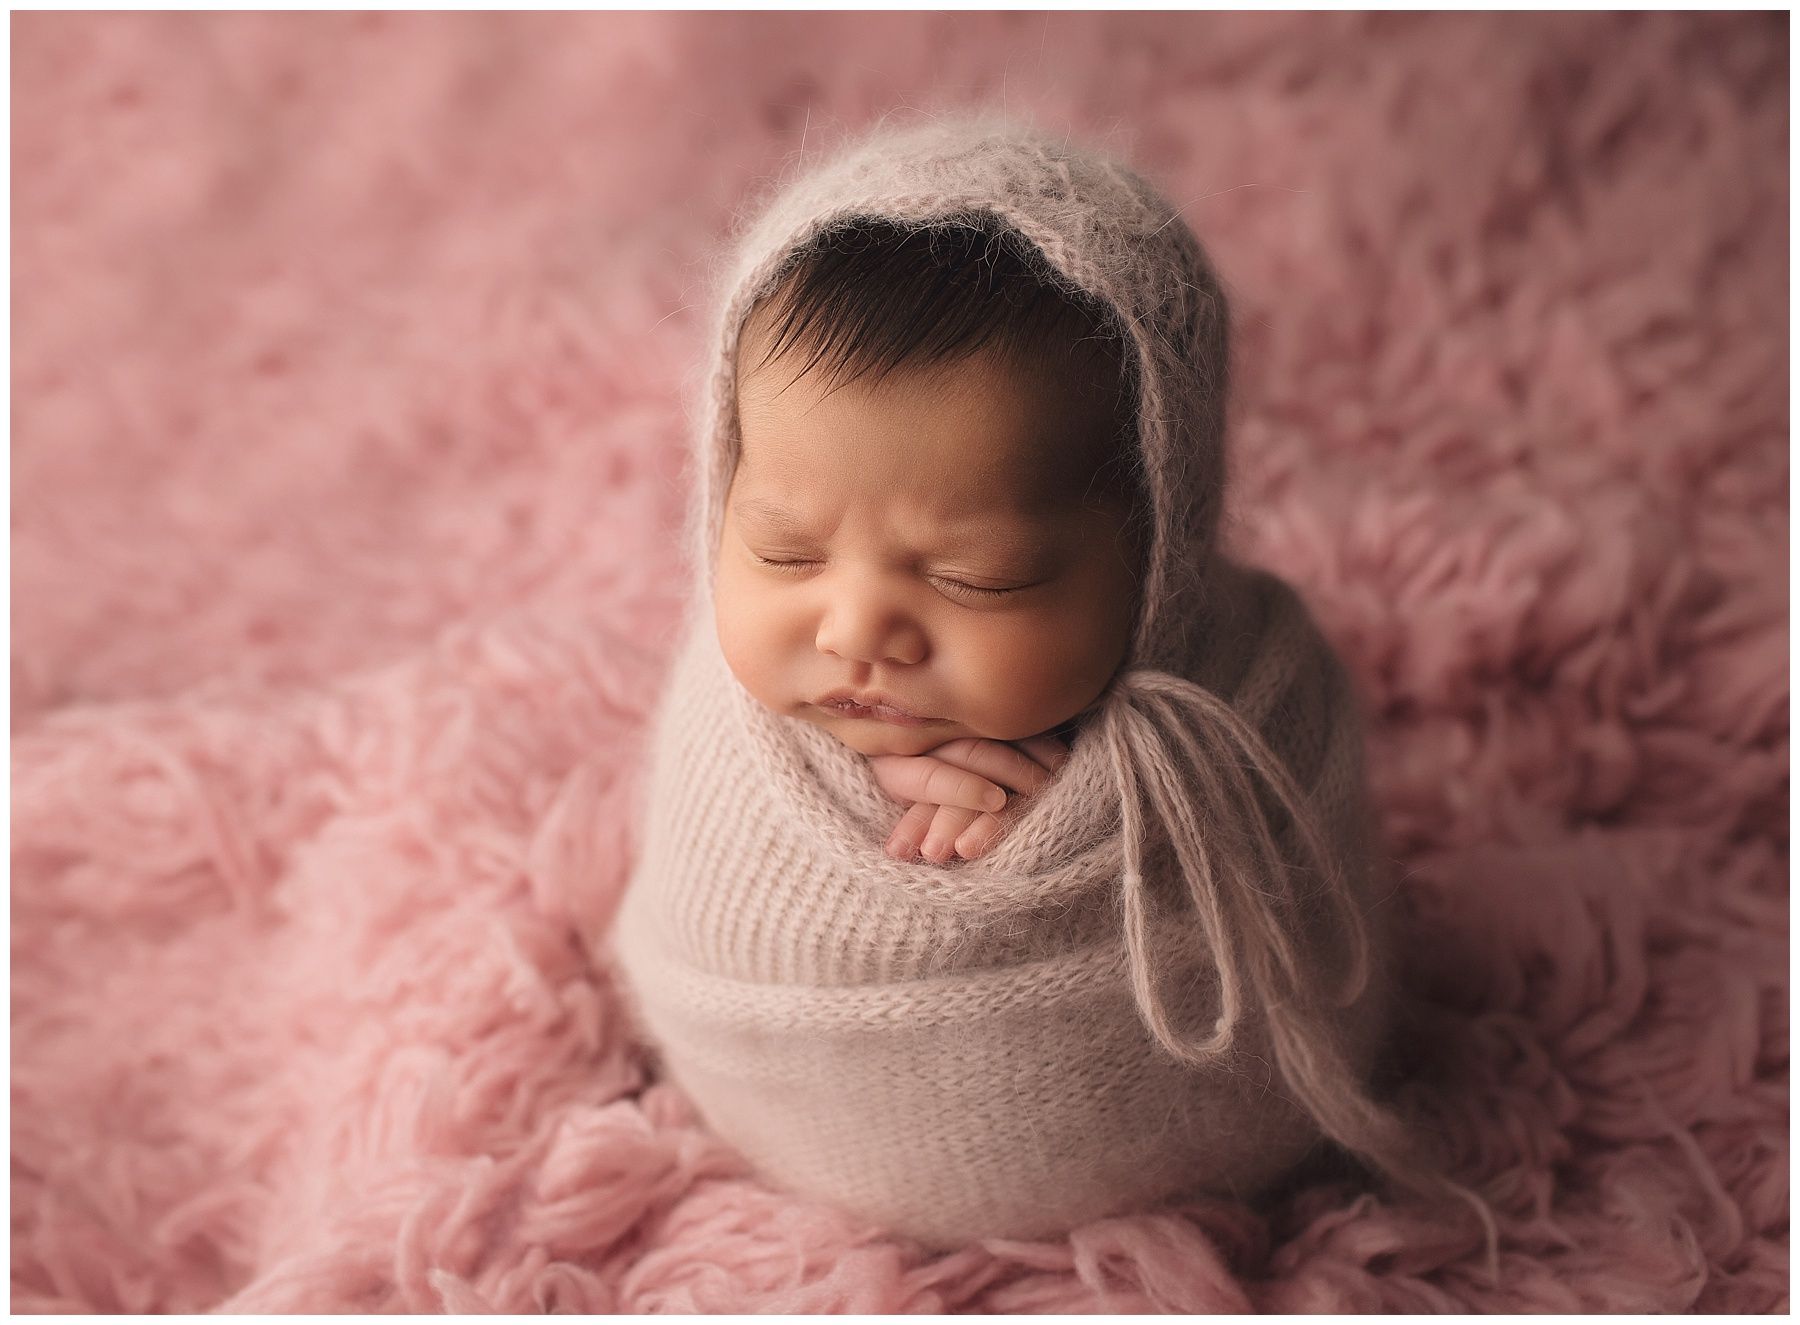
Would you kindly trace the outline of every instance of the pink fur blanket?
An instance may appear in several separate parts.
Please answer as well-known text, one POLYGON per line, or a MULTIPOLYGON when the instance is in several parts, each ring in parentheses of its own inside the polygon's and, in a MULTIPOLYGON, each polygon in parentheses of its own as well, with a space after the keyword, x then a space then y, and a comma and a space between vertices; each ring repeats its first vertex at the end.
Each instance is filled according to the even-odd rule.
POLYGON ((14 19, 12 1308, 22 1311, 899 1311, 1782 1310, 1788 1301, 1786 15, 1782 14, 22 14, 14 19), (644 721, 669 652, 700 272, 735 203, 787 160, 891 107, 983 100, 1113 143, 1178 199, 1224 271, 1239 316, 1234 542, 1299 586, 1368 697, 1372 788, 1411 902, 1405 963, 1416 1016, 1408 1091, 1502 1219, 1498 1284, 1474 1244, 1341 1172, 1320 1171, 1262 1210, 1212 1203, 1098 1223, 1052 1243, 991 1242, 937 1255, 768 1189, 646 1067, 588 942, 608 922, 630 859, 644 721))

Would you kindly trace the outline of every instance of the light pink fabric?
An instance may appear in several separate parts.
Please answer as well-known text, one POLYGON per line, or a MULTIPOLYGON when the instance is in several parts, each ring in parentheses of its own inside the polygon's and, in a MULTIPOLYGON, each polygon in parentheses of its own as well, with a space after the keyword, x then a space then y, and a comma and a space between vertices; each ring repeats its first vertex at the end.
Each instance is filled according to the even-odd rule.
POLYGON ((1291 1310, 1773 1309, 1787 1302, 1786 30, 1777 15, 898 15, 20 15, 15 24, 13 1308, 30 1309, 1291 1310), (1237 546, 1301 586, 1376 708, 1369 759, 1385 833, 1418 910, 1408 954, 1423 1075, 1410 1089, 1501 1215, 1504 1282, 1486 1285, 1476 1244, 1341 1184, 1319 1182, 1264 1214, 1216 1204, 1098 1224, 1052 1244, 991 1244, 933 1257, 761 1188, 665 1088, 647 1091, 608 976, 582 960, 579 932, 605 922, 630 856, 631 769, 678 606, 665 562, 681 516, 680 445, 696 359, 695 272, 742 194, 815 135, 893 106, 982 95, 1120 139, 1205 234, 1239 312, 1237 546))

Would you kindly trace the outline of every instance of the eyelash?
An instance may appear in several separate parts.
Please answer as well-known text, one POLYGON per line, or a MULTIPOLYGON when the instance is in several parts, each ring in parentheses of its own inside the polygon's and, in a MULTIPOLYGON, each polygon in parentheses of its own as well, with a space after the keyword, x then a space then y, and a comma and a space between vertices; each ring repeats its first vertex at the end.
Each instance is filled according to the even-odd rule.
MULTIPOLYGON (((985 598, 1000 598, 1018 592, 1018 589, 991 589, 970 585, 957 581, 940 578, 939 582, 950 586, 958 591, 972 594, 985 598)), ((772 560, 753 553, 755 560, 762 565, 773 568, 782 569, 813 564, 805 560, 787 561, 772 560)))

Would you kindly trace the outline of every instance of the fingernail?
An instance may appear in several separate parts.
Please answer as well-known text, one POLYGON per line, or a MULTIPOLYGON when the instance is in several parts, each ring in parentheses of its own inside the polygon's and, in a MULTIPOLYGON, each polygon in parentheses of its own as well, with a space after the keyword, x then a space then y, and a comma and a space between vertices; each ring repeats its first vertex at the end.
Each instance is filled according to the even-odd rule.
POLYGON ((999 788, 990 788, 984 796, 984 806, 988 811, 997 812, 1005 808, 1007 800, 1007 794, 999 788))
POLYGON ((923 848, 923 854, 928 858, 936 861, 948 853, 941 839, 932 838, 926 841, 923 848))

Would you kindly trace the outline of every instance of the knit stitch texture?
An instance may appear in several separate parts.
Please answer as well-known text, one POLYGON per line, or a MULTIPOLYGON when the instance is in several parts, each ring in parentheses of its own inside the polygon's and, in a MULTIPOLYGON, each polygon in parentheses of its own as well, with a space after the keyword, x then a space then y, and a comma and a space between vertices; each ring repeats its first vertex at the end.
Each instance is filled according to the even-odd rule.
POLYGON ((929 1242, 1042 1234, 1191 1192, 1254 1195, 1327 1135, 1414 1183, 1425 1173, 1412 1139, 1363 1089, 1389 1006, 1381 905, 1392 884, 1370 860, 1356 695, 1297 595, 1273 575, 1234 565, 1216 550, 1223 487, 1228 310, 1199 244, 1166 201, 1131 170, 989 115, 879 131, 766 199, 722 273, 714 303, 715 361, 696 441, 697 488, 687 527, 695 609, 657 719, 645 846, 613 938, 643 1029, 711 1125, 778 1183, 838 1202, 929 1242), (1139 366, 1139 448, 1155 524, 1142 605, 1127 660, 1087 714, 1071 759, 986 857, 951 868, 892 861, 881 849, 897 813, 862 757, 816 726, 765 710, 730 675, 711 625, 714 556, 737 453, 734 362, 742 322, 799 247, 832 223, 862 215, 926 224, 975 213, 993 213, 1036 246, 1060 280, 1116 309, 1139 366))

